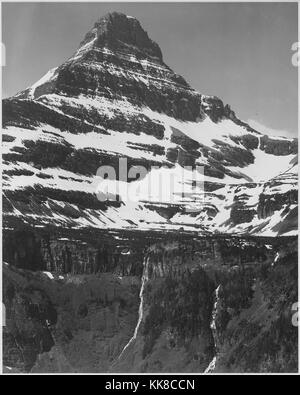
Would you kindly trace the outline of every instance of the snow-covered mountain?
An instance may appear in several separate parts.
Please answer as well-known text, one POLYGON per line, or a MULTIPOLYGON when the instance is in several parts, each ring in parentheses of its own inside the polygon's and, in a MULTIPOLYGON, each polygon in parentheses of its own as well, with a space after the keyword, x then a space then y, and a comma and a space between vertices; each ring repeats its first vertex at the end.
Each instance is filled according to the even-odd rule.
POLYGON ((13 97, 3 101, 3 168, 4 226, 7 231, 26 226, 33 228, 70 228, 75 231, 84 229, 139 230, 183 230, 203 233, 228 233, 267 236, 297 235, 297 160, 298 140, 263 135, 239 119, 231 109, 218 98, 198 93, 180 76, 164 63, 162 53, 158 45, 151 40, 136 19, 119 13, 114 13, 101 18, 87 34, 75 54, 59 67, 51 70, 35 84, 13 97), (101 166, 114 166, 117 180, 109 176, 103 181, 96 173, 101 166), (120 159, 127 159, 128 170, 134 170, 128 182, 123 179, 119 167, 120 159), (197 166, 204 169, 204 174, 197 182, 193 178, 197 166), (117 201, 98 199, 103 193, 118 197, 117 201), (139 166, 145 167, 147 172, 136 179, 141 170, 139 166), (128 187, 133 198, 127 199, 128 187), (182 173, 185 166, 191 167, 182 173))

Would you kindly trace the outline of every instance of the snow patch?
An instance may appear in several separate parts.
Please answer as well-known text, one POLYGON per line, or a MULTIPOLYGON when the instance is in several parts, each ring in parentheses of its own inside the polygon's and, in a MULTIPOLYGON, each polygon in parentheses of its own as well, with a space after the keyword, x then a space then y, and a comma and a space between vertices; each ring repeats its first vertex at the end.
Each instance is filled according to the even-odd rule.
POLYGON ((43 272, 49 279, 54 280, 54 277, 52 273, 48 272, 43 272))

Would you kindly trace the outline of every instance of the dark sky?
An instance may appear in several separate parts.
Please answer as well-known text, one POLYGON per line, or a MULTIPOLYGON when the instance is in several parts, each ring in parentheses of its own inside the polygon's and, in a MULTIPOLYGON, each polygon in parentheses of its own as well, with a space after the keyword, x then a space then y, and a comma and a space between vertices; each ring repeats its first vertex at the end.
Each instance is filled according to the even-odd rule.
POLYGON ((10 96, 32 84, 51 68, 60 64, 73 53, 86 33, 98 18, 111 11, 119 11, 138 18, 150 37, 159 44, 163 52, 165 62, 179 74, 183 75, 192 86, 202 93, 216 95, 231 105, 241 119, 252 122, 262 128, 274 129, 276 134, 297 135, 298 107, 297 68, 292 65, 291 60, 292 54, 291 45, 298 40, 298 12, 296 3, 248 3, 232 4, 148 3, 2 3, 2 38, 6 48, 6 66, 3 71, 3 97, 10 96))

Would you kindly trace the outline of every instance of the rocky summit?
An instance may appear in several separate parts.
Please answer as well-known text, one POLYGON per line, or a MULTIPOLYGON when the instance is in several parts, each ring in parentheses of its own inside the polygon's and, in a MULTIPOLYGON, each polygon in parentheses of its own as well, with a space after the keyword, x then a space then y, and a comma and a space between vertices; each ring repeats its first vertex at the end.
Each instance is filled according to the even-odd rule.
POLYGON ((3 222, 4 296, 7 324, 4 330, 4 364, 9 371, 32 372, 240 372, 297 371, 297 331, 291 324, 292 306, 297 300, 297 254, 298 210, 297 139, 264 135, 240 119, 230 107, 217 97, 197 92, 165 63, 159 45, 151 40, 136 18, 113 12, 98 20, 84 38, 76 52, 61 65, 49 71, 35 84, 3 102, 3 222), (101 169, 105 170, 105 177, 100 177, 101 169))

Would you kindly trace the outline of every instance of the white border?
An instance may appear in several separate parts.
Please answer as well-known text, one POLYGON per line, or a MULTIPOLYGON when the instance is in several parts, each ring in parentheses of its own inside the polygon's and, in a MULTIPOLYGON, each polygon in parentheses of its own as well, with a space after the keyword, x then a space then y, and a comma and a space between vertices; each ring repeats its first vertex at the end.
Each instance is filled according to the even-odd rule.
MULTIPOLYGON (((251 0, 246 1, 235 0, 227 1, 221 0, 217 1, 211 0, 202 1, 192 0, 186 1, 172 0, 167 0, 163 1, 155 0, 150 1, 146 0, 135 1, 117 0, 106 1, 88 0, 87 3, 169 3, 253 3, 298 3, 298 40, 300 43, 300 0, 296 1, 292 0, 269 0, 259 1, 251 0)), ((2 216, 1 214, 0 219, 1 234, 0 239, 0 300, 1 304, 0 319, 0 376, 3 372, 2 359, 2 216)), ((4 1, 1 1, 0 14, 0 19, 2 22, 2 4, 5 3, 86 3, 81 0, 68 0, 60 1, 50 0, 46 1, 32 0, 28 1, 24 0, 20 0, 16 1, 12 0, 8 0, 4 1)), ((2 98, 2 55, 0 52, 0 84, 1 100, 2 98)), ((298 300, 300 293, 300 256, 298 256, 298 300)), ((123 374, 96 373, 96 374, 91 373, 89 374, 79 374, 82 375, 98 375, 110 377, 111 376, 118 376, 123 374)), ((298 108, 300 104, 300 67, 298 67, 298 108)), ((197 374, 189 373, 181 373, 171 374, 175 376, 183 376, 187 375, 194 376, 201 376, 204 374, 196 373, 197 374)), ((126 373, 127 376, 155 376, 155 374, 147 373, 140 374, 126 373)), ((299 363, 299 375, 300 373, 300 325, 298 328, 299 339, 298 343, 299 363)), ((0 212, 2 213, 2 184, 1 182, 0 205, 0 212)), ((212 377, 226 375, 247 375, 249 374, 213 374, 212 377)), ((300 122, 300 112, 298 109, 298 138, 299 138, 300 122)), ((250 375, 278 375, 273 373, 262 374, 255 373, 250 375)), ((0 123, 2 126, 2 105, 0 108, 0 123)), ((1 22, 0 43, 2 43, 2 24, 1 22)), ((298 253, 300 250, 300 239, 298 239, 298 253)), ((59 375, 79 375, 78 373, 64 374, 59 375)), ((57 374, 46 373, 41 375, 57 375, 57 374)), ((2 165, 0 171, 1 181, 2 179, 2 165)), ((281 374, 284 376, 294 375, 296 374, 281 374)), ((1 145, 0 152, 2 158, 2 143, 1 145)), ((160 375, 167 376, 168 374, 164 373, 160 375)), ((299 213, 298 224, 300 220, 300 215, 299 213)))

